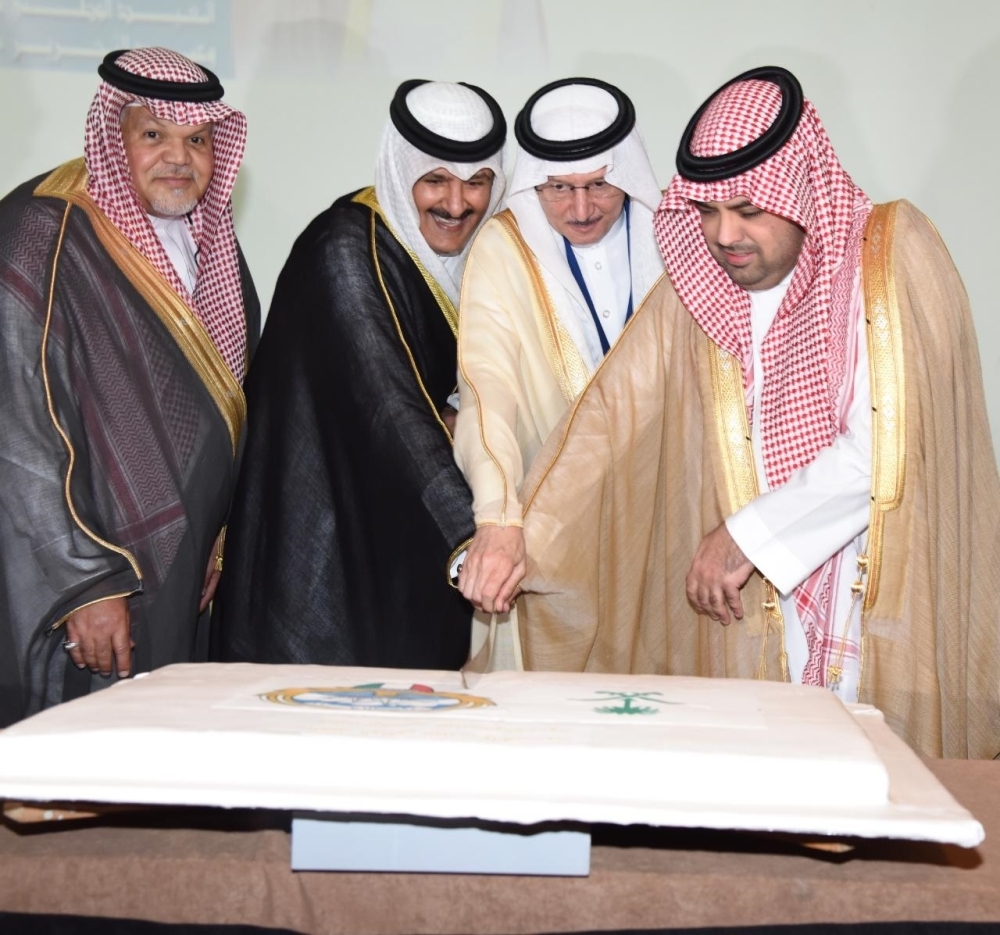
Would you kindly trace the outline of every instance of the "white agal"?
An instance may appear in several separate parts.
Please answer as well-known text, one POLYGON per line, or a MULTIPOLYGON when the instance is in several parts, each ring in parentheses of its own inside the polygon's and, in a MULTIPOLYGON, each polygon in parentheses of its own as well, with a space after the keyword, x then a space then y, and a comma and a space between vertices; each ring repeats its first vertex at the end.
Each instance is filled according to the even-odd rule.
POLYGON ((758 829, 938 840, 973 846, 983 831, 871 708, 848 709, 826 690, 780 683, 654 676, 499 672, 483 676, 467 689, 460 673, 327 667, 200 664, 173 666, 48 711, 0 733, 0 797, 13 799, 257 807, 481 819, 525 824, 557 820, 758 829))

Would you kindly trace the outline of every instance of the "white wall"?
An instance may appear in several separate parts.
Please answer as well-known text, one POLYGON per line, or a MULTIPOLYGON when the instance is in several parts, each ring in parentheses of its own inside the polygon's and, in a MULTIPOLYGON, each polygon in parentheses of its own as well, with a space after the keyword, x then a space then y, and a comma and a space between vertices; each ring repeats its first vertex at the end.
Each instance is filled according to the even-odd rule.
MULTIPOLYGON (((222 73, 228 100, 248 113, 251 138, 236 195, 237 228, 265 306, 292 242, 307 221, 340 194, 371 182, 373 158, 391 95, 399 81, 413 77, 470 81, 491 91, 511 121, 527 96, 547 80, 574 75, 594 75, 620 85, 633 99, 654 166, 664 186, 671 176, 678 137, 695 107, 724 80, 757 64, 782 64, 796 73, 822 118, 845 167, 876 202, 905 196, 928 214, 939 228, 966 282, 976 319, 995 443, 1000 440, 1000 334, 991 271, 1000 261, 1000 188, 993 180, 1000 164, 1000 4, 992 0, 702 0, 288 0, 278 3, 261 0, 202 1, 196 5, 229 17, 233 65, 222 73)), ((84 116, 98 79, 92 67, 71 73, 36 67, 0 67, 0 192, 81 152, 84 116)), ((0 62, 12 62, 10 36, 16 25, 0 1, 0 62)), ((45 6, 86 7, 86 0, 47 0, 45 6)), ((192 0, 160 4, 165 9, 194 9, 192 0)), ((107 48, 142 42, 124 43, 112 29, 107 48)))

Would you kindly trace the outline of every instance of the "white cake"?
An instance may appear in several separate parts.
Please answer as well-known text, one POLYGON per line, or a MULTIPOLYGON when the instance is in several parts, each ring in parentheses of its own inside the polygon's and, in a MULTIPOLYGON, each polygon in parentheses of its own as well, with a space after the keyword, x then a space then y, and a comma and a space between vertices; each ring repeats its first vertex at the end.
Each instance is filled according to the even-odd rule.
POLYGON ((459 673, 317 667, 200 664, 173 666, 43 713, 0 734, 0 796, 41 799, 248 806, 413 814, 532 822, 553 819, 655 823, 664 810, 687 808, 800 812, 814 807, 863 808, 886 805, 889 785, 887 769, 853 716, 826 690, 778 683, 647 676, 499 672, 488 674, 467 690, 459 673))

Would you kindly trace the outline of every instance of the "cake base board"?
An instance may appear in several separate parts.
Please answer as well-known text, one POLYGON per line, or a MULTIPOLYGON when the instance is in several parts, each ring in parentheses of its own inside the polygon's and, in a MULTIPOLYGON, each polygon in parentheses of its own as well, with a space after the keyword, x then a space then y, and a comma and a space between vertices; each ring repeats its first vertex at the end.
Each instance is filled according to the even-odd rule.
MULTIPOLYGON (((386 712, 329 713, 319 710, 301 713, 259 700, 280 685, 352 685, 364 689, 371 678, 426 679, 442 684, 441 697, 462 695, 458 673, 415 673, 387 670, 202 664, 170 667, 47 711, 0 733, 0 798, 18 801, 269 808, 294 812, 357 813, 531 825, 550 822, 603 823, 776 832, 812 837, 912 839, 974 847, 983 839, 983 828, 869 706, 847 706, 848 748, 856 753, 859 739, 874 750, 876 764, 887 773, 888 798, 878 803, 843 805, 828 792, 815 801, 752 803, 738 802, 740 771, 727 774, 727 790, 693 801, 658 793, 657 781, 669 774, 657 768, 656 744, 640 751, 656 782, 646 781, 644 796, 635 794, 642 777, 616 767, 636 753, 636 745, 620 741, 657 717, 586 714, 575 748, 552 750, 551 743, 568 729, 563 723, 534 721, 522 713, 500 724, 497 708, 450 715, 427 735, 438 745, 427 747, 409 726, 418 722, 386 712), (522 734, 535 744, 510 789, 503 775, 501 795, 480 758, 504 751, 503 741, 522 734), (359 781, 356 775, 377 723, 378 744, 390 741, 396 767, 359 781), (216 752, 237 733, 249 730, 248 749, 232 764, 216 752), (609 780, 580 791, 581 764, 609 780), (249 696, 249 702, 231 703, 233 684, 249 696), (450 743, 458 746, 440 761, 427 750, 443 751, 450 743), (264 738, 271 753, 261 757, 256 746, 264 738), (294 751, 296 760, 282 761, 279 751, 294 751), (527 766, 547 755, 545 770, 527 766)), ((631 701, 615 701, 619 713, 641 696, 667 698, 702 692, 725 682, 645 676, 559 675, 550 678, 573 703, 598 701, 598 711, 607 712, 604 695, 634 695, 631 701)), ((740 699, 761 699, 760 711, 780 717, 819 690, 767 682, 726 686, 740 699)), ((497 696, 523 685, 548 688, 549 673, 496 673, 497 696)), ((836 767, 838 749, 828 750, 825 735, 810 746, 836 767)), ((732 713, 748 731, 760 726, 738 707, 732 713)), ((475 691, 486 694, 492 674, 477 684, 475 691)))

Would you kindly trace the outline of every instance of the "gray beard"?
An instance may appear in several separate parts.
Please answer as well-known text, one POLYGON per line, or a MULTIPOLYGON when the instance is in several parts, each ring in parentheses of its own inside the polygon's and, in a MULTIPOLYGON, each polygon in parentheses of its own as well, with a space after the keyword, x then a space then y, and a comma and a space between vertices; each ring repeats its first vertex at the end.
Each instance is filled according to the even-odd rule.
POLYGON ((151 213, 163 218, 175 218, 187 215, 195 208, 199 201, 197 197, 189 198, 182 200, 167 197, 150 202, 151 213))

